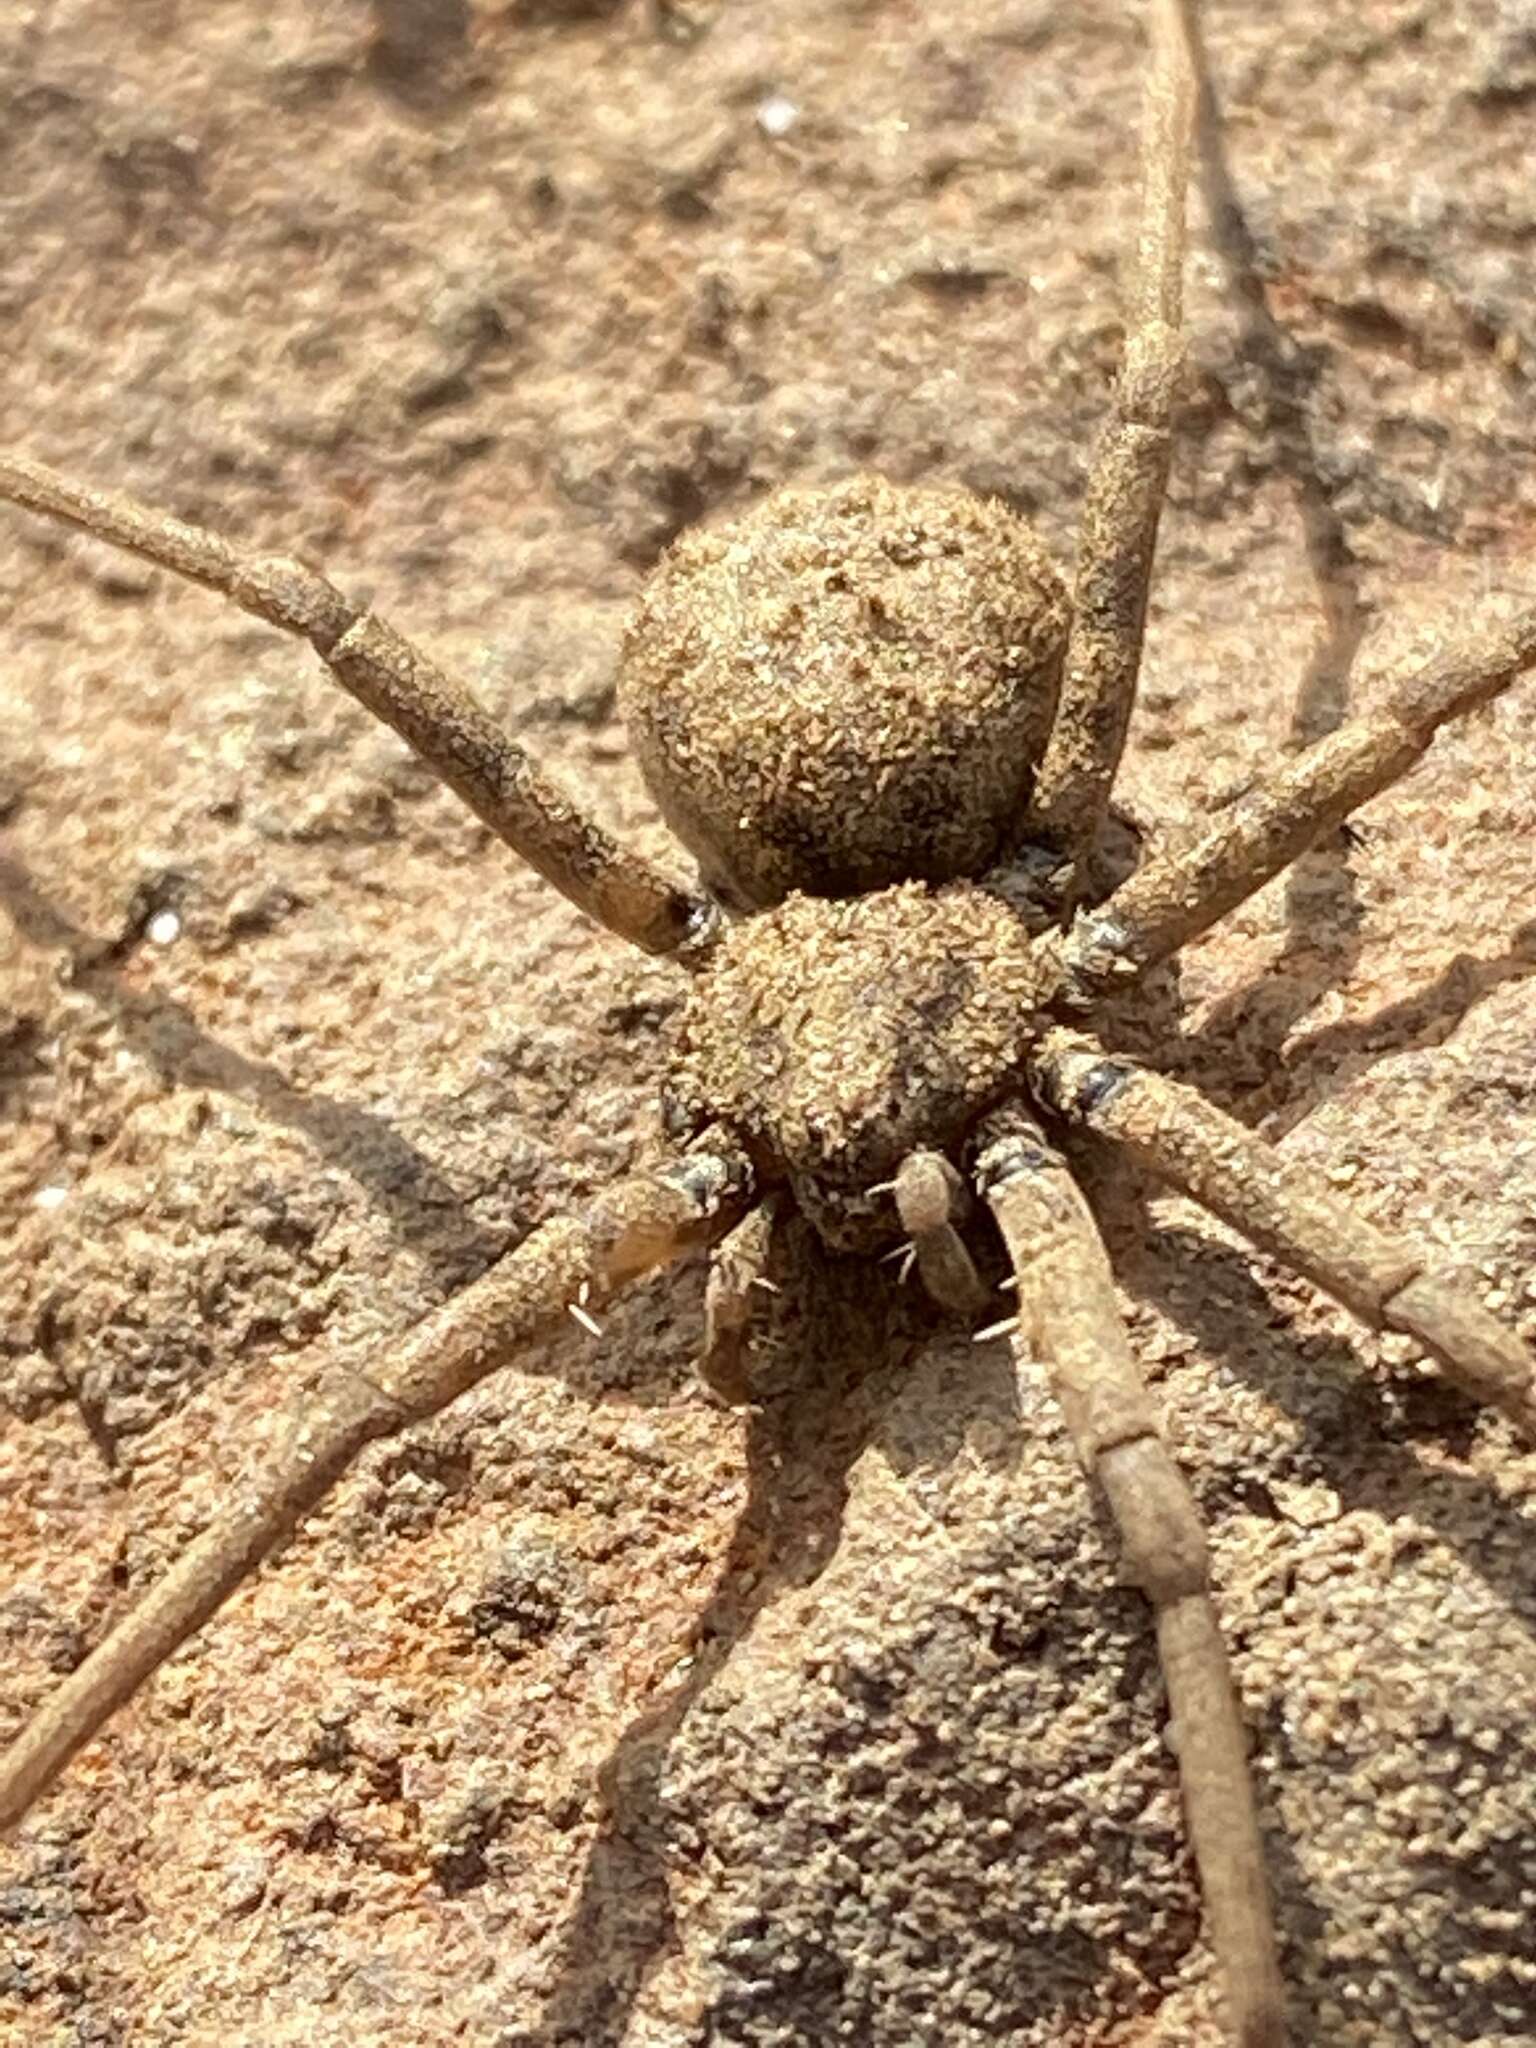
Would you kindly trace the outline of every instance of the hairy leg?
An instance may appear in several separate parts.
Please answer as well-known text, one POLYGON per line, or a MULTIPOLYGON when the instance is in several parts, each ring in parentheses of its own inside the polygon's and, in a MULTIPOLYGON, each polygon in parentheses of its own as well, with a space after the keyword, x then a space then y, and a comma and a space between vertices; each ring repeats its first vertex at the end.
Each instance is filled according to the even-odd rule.
POLYGON ((1510 1417, 1527 1439, 1536 1443, 1536 1365, 1518 1338, 1476 1300, 1466 1280, 1432 1267, 1412 1247, 1372 1227, 1272 1146, 1185 1086, 1112 1054, 1084 1035, 1060 1030, 1049 1036, 1033 1059, 1036 1086, 1052 1108, 1123 1147, 1160 1178, 1188 1194, 1286 1265, 1312 1279, 1371 1326, 1408 1334, 1436 1357, 1448 1379, 1510 1417))
POLYGON ((1108 806, 1135 697, 1154 551, 1170 462, 1172 409, 1183 358, 1181 335, 1185 205, 1195 90, 1193 53, 1180 0, 1153 0, 1148 13, 1152 49, 1142 136, 1142 185, 1124 356, 1108 422, 1098 442, 1080 528, 1073 616, 1056 716, 1035 791, 1028 834, 1061 852, 1069 866, 1066 907, 1070 910, 1108 806))
POLYGON ((1019 1110, 1005 1110, 984 1125, 977 1177, 1009 1248, 1019 1288, 1019 1326, 1015 1341, 1045 1359, 1081 1460, 1107 1499, 1123 1543, 1128 1571, 1153 1606, 1178 1751, 1186 1811, 1216 1952, 1224 1973, 1235 2041, 1243 2048, 1279 2048, 1284 2038, 1283 1997, 1243 1725, 1211 1598, 1206 1541, 1190 1491, 1160 1436, 1149 1394, 1126 1337, 1106 1253, 1084 1198, 1033 1122, 1019 1110))
POLYGON ((1325 832, 1406 773, 1424 753, 1440 726, 1489 702, 1536 662, 1536 606, 1509 622, 1468 635, 1398 686, 1380 710, 1344 725, 1267 777, 1226 809, 1191 846, 1150 859, 1102 905, 1081 917, 1058 942, 1059 996, 1074 1007, 1086 1007, 1193 939, 1265 884, 1325 832))
POLYGON ((403 738, 501 839, 595 920, 649 952, 697 954, 717 928, 718 913, 710 898, 687 892, 610 837, 505 734, 466 688, 440 670, 383 620, 350 604, 324 577, 294 559, 246 554, 209 531, 181 522, 123 495, 95 490, 21 457, 0 456, 0 498, 66 522, 219 592, 259 618, 308 640, 340 685, 403 738))
POLYGON ((751 1170, 722 1134, 713 1131, 693 1150, 652 1171, 615 1184, 585 1214, 547 1222, 365 1370, 333 1367, 293 1414, 285 1443, 239 1498, 195 1540, 168 1573, 76 1669, 0 1758, 0 1828, 18 1820, 75 1754, 176 1648, 207 1621, 238 1586, 324 1496, 363 1446, 435 1413, 506 1362, 516 1347, 558 1322, 575 1304, 596 1306, 628 1282, 728 1228, 748 1193, 751 1170))

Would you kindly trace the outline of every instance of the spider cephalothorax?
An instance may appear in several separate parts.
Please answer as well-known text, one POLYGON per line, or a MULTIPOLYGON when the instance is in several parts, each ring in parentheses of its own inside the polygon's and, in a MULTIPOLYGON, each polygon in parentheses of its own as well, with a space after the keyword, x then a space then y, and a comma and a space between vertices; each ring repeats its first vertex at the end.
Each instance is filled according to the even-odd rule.
POLYGON ((1042 979, 1028 927, 1017 911, 976 883, 958 882, 935 888, 914 882, 843 901, 797 895, 732 930, 696 981, 685 1010, 675 1085, 679 1107, 695 1128, 719 1120, 741 1136, 766 1182, 787 1177, 796 1200, 829 1243, 840 1249, 869 1249, 899 1233, 888 1191, 905 1157, 916 1150, 951 1153, 980 1113, 1018 1079, 1042 979))
POLYGON ((1465 1281, 1366 1223, 1293 1161, 1188 1089, 1105 1051, 1081 1021, 1210 926, 1415 763, 1441 724, 1488 701, 1536 661, 1536 609, 1453 642, 1363 717, 1288 760, 1184 844, 1158 849, 1083 917, 1132 701, 1181 360, 1183 209, 1197 70, 1188 6, 1152 0, 1153 48, 1126 362, 1092 468, 1070 615, 1059 579, 1013 515, 964 493, 903 490, 868 479, 776 495, 739 523, 680 541, 643 597, 625 658, 621 697, 660 806, 701 861, 704 887, 686 886, 622 847, 537 768, 470 695, 391 628, 299 563, 248 556, 215 536, 17 458, 0 458, 0 493, 185 574, 312 643, 340 683, 403 735, 501 837, 610 930, 692 974, 669 1085, 675 1145, 650 1168, 529 1233, 459 1294, 358 1369, 332 1361, 248 1485, 59 1687, 0 1761, 0 1823, 16 1820, 157 1666, 300 1521, 364 1444, 438 1411, 539 1333, 591 1314, 622 1285, 698 1243, 710 1246, 705 1369, 732 1396, 770 1241, 786 1206, 798 1205, 833 1246, 861 1251, 900 1228, 933 1301, 977 1322, 988 1305, 966 1237, 967 1173, 1012 1266, 1019 1362, 1045 1361, 1069 1432, 1154 1616, 1189 1826, 1241 2048, 1279 2048, 1284 1998, 1242 1720, 1217 1621, 1201 1521, 1128 1338, 1096 1220, 1041 1121, 1083 1128, 1330 1292, 1368 1323, 1412 1339, 1454 1381, 1536 1440, 1536 1377, 1526 1350, 1465 1281))

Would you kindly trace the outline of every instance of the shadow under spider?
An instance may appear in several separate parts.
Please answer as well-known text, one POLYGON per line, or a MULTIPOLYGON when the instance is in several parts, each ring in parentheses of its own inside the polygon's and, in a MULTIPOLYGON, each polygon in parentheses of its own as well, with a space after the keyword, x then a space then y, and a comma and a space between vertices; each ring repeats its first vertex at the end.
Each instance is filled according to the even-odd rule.
MULTIPOLYGON (((1277 1141, 1381 1058, 1404 1051, 1429 1049, 1443 1045, 1486 999, 1508 984, 1536 976, 1536 917, 1516 927, 1505 949, 1491 957, 1459 953, 1425 984, 1367 1014, 1325 1025, 1267 1053, 1267 1066, 1247 1063, 1252 1041, 1217 1041, 1214 1023, 1189 1036, 1180 1035, 1180 1006, 1173 972, 1161 972, 1144 984, 1139 1001, 1127 1000, 1105 1013, 1103 1037, 1175 1078, 1194 1083, 1204 1095, 1277 1141)), ((1251 999, 1263 983, 1259 980, 1231 999, 1235 1005, 1251 999)))
MULTIPOLYGON (((1305 1452, 1345 1508, 1422 1522, 1487 1587, 1526 1637, 1536 1644, 1536 1573, 1530 1566, 1533 1517, 1502 1496, 1487 1475, 1431 1470, 1414 1453, 1420 1435, 1465 1456, 1485 1411, 1440 1380, 1415 1382, 1384 1396, 1358 1366, 1305 1356, 1291 1331, 1276 1324, 1272 1302, 1243 1254, 1188 1229, 1158 1229, 1146 1237, 1131 1283, 1240 1377, 1272 1397, 1303 1427, 1305 1452), (1337 1426, 1296 1383, 1322 1385, 1337 1414, 1337 1426), (1198 1287, 1178 1286, 1194 1268, 1200 1273, 1198 1287)), ((1416 1864, 1417 1880, 1440 1901, 1435 1940, 1444 1965, 1434 1978, 1417 1966, 1408 1978, 1422 2000, 1433 2000, 1439 2039, 1468 2045, 1484 2040, 1488 2007, 1466 1998, 1471 1974, 1485 1971, 1490 1960, 1489 1924, 1520 1925, 1527 1910, 1529 1864, 1494 1845, 1463 1861, 1438 1857, 1432 1869, 1416 1864)), ((1482 1758, 1491 1796, 1501 1782, 1514 1794, 1521 1765, 1505 1744, 1482 1758)), ((1278 1713, 1257 1732, 1257 1741, 1277 1758, 1277 1783, 1283 1788, 1290 1742, 1278 1713)), ((1319 1964, 1291 1986, 1296 2019, 1317 2020, 1302 2004, 1327 1982, 1327 1967, 1319 1964)), ((1271 1861, 1286 1925, 1295 1926, 1290 1889, 1300 1870, 1283 1858, 1271 1861)), ((1341 1754, 1337 1770, 1346 1775, 1350 1760, 1341 1754)), ((1318 1910, 1308 1899, 1305 1927, 1318 1910)), ((1261 1482, 1250 1502, 1264 1500, 1261 1482)))
POLYGON ((1413 1453, 1418 1437, 1439 1445, 1464 1458, 1487 1411, 1439 1378, 1408 1382, 1384 1392, 1348 1354, 1310 1358, 1284 1323, 1277 1324, 1274 1302, 1252 1270, 1250 1255, 1186 1227, 1152 1226, 1134 1249, 1117 1244, 1117 1262, 1132 1294, 1153 1304, 1240 1378, 1277 1402, 1305 1431, 1305 1450, 1345 1505, 1391 1517, 1408 1513, 1425 1522, 1501 1602, 1536 1645, 1536 1571, 1530 1564, 1531 1522, 1482 1475, 1429 1470, 1413 1453), (1507 1541, 1488 1543, 1490 1528, 1507 1541))
POLYGON ((404 109, 421 116, 451 113, 474 89, 469 71, 472 12, 467 0, 369 0, 374 25, 365 68, 372 83, 404 109))
POLYGON ((22 861, 0 855, 0 899, 24 938, 65 955, 71 964, 70 985, 105 1010, 135 1053, 169 1084, 214 1090, 252 1104, 276 1124, 300 1132, 371 1194, 407 1244, 424 1257, 434 1278, 463 1283, 506 1248, 500 1236, 466 1220, 462 1196, 412 1143, 376 1113, 298 1089, 275 1068, 247 1056, 209 1034, 183 1003, 158 991, 133 989, 115 963, 122 951, 82 930, 44 893, 22 861))
MULTIPOLYGON (((1291 1128, 1316 1104, 1320 1082, 1337 1082, 1337 1066, 1413 1044, 1440 1044, 1484 995, 1536 968, 1536 919, 1519 928, 1505 953, 1487 961, 1459 955, 1427 986, 1365 1018, 1327 1026, 1290 1044, 1290 1034, 1326 992, 1345 986, 1360 956, 1363 913, 1349 859, 1357 837, 1348 825, 1293 863, 1284 877, 1286 938, 1264 973, 1217 1003, 1195 1034, 1180 1034, 1176 966, 1155 975, 1108 1014, 1108 1035, 1177 1077, 1192 1077, 1212 1100, 1254 1122, 1261 1115, 1276 1136, 1291 1128)), ((1257 425, 1271 436, 1276 467, 1292 485, 1326 630, 1300 681, 1287 741, 1291 749, 1309 746, 1340 726, 1350 710, 1350 674, 1369 616, 1357 562, 1326 478, 1307 413, 1327 352, 1299 344, 1270 306, 1259 242, 1247 219, 1230 167, 1199 24, 1190 19, 1199 86, 1196 129, 1199 175, 1214 238, 1234 300, 1244 309, 1242 354, 1258 385, 1257 425)))
MULTIPOLYGON (((1198 23, 1191 12, 1188 25, 1195 55, 1198 84, 1196 135, 1199 176, 1214 239, 1234 301, 1243 309, 1242 353, 1257 382, 1257 426, 1271 437, 1275 466, 1292 484, 1325 625, 1324 637, 1304 671, 1290 723, 1287 751, 1305 748, 1339 727, 1350 709, 1349 675, 1366 627, 1367 607, 1360 593, 1358 565, 1326 479, 1307 412, 1324 364, 1324 351, 1299 344, 1270 307, 1258 240, 1247 218, 1228 162, 1218 106, 1198 23)), ((1362 913, 1349 859, 1351 840, 1346 830, 1303 856, 1288 869, 1285 884, 1287 939, 1264 979, 1218 1004, 1199 1037, 1217 1049, 1239 1046, 1255 1074, 1269 1074, 1290 1030, 1325 991, 1346 981, 1359 956, 1362 913)))
POLYGON ((1536 917, 1517 927, 1504 951, 1488 959, 1459 953, 1426 985, 1368 1015, 1323 1027, 1290 1043, 1271 1092, 1278 1095, 1280 1106, 1266 1117, 1266 1134, 1277 1139, 1301 1122, 1326 1089, 1331 1094, 1384 1055, 1409 1048, 1430 1048, 1442 1045, 1486 998, 1510 982, 1536 975, 1536 917))
MULTIPOLYGON (((1306 1447, 1341 1500, 1389 1516, 1407 1511, 1421 1516, 1515 1614, 1536 1645, 1536 1571, 1515 1570, 1479 1537, 1468 1535, 1468 1506, 1509 1540, 1511 1549, 1529 1548, 1529 1524, 1480 1474, 1457 1475, 1427 1471, 1412 1451, 1420 1436, 1464 1458, 1489 1411, 1437 1375, 1381 1389, 1344 1347, 1322 1359, 1307 1356, 1253 1268, 1268 1265, 1260 1252, 1233 1247, 1199 1229, 1155 1221, 1148 1203, 1167 1192, 1147 1175, 1128 1173, 1123 1158, 1098 1142, 1075 1135, 1068 1144, 1073 1174, 1088 1192, 1125 1293, 1152 1305, 1246 1382, 1276 1401, 1306 1431, 1306 1447)), ((1233 1487, 1252 1507, 1260 1494, 1243 1495, 1239 1473, 1233 1487)))
MULTIPOLYGON (((1017 1443, 1031 1427, 1002 1347, 972 1354, 962 1334, 942 1381, 959 1399, 891 1400, 943 1330, 915 1291, 840 1279, 805 1231, 781 1275, 795 1299, 777 1308, 792 1319, 776 1359, 790 1379, 773 1387, 747 1425, 748 1495, 712 1598, 696 1623, 688 1674, 623 1732, 601 1771, 602 1814, 539 2015, 498 2035, 498 2048, 621 2048, 655 1967, 680 1943, 669 1881, 681 1852, 669 1800, 668 1771, 689 1717, 773 1603, 817 1580, 841 1544, 854 1464, 876 1443, 894 1475, 941 1471, 976 1447, 972 1431, 982 1419, 1017 1443)), ((981 1913, 984 1982, 1013 2013, 1006 2028, 1042 2023, 1070 2032, 1091 2011, 1106 1958, 1090 1915, 1053 1929, 1047 1972, 1031 1967, 1041 1929, 1006 1915, 992 1896, 981 1913)), ((773 2011, 774 2037, 800 2043, 868 2024, 868 2015, 838 1974, 840 1925, 808 1905, 796 1976, 773 2011)), ((781 1895, 753 1881, 749 1898, 709 1944, 727 1974, 714 2002, 694 2018, 698 2038, 755 2036, 752 1968, 736 1959, 736 1936, 751 1941, 760 1919, 784 1908, 781 1895)), ((1000 1656, 1059 1664, 1061 1643, 1080 1644, 1105 1625, 1105 1601, 1141 1608, 1132 1590, 1062 1578, 1052 1595, 1051 1647, 1032 1644, 1033 1613, 1002 1604, 1021 1636, 1000 1656)), ((1270 1828, 1267 1843, 1288 1904, 1291 1945, 1317 1941, 1325 1920, 1278 1829, 1270 1828)), ((1142 1697, 1148 1712, 1160 1686, 1149 1621, 1121 1679, 1123 1697, 1142 1697)), ((1030 1822, 1001 1849, 1026 1886, 1035 1861, 1048 1857, 1052 1829, 1030 1822)), ((1175 1971, 1199 1924, 1197 1912, 1163 1929, 1154 1980, 1175 1971)), ((1100 1878, 1111 1868, 1116 1825, 1106 1820, 1100 1878)), ((995 1737, 1008 1720, 995 1698, 984 1711, 995 1737)), ((956 1569, 969 1557, 964 1524, 955 1524, 956 1569)), ((955 1902, 942 1888, 957 1881, 952 1871, 937 1895, 940 1921, 955 1902)), ((965 1745, 945 1767, 965 1770, 965 1745)), ((1113 1535, 1103 1526, 1099 1538, 1113 1554, 1113 1535)), ((955 1895, 987 1901, 984 1889, 955 1895)), ((987 1654, 985 1622, 976 1647, 987 1654)))
POLYGON ((604 1817, 587 1857, 579 1896, 564 1932, 555 1981, 535 2026, 500 2036, 498 2048, 619 2048, 652 1963, 674 1941, 660 1790, 668 1756, 691 1711, 765 1608, 784 1592, 813 1583, 835 1554, 853 1465, 867 1443, 872 1413, 857 1397, 859 1382, 890 1364, 896 1345, 886 1312, 860 1313, 844 1293, 838 1314, 835 1281, 808 1228, 792 1224, 782 1233, 776 1259, 789 1299, 774 1306, 803 1324, 789 1344, 790 1383, 769 1389, 749 1413, 746 1443, 748 1491, 712 1596, 695 1623, 687 1676, 626 1728, 599 1774, 604 1817), (815 1377, 803 1369, 815 1357, 815 1377))
MULTIPOLYGON (((1154 1306, 1239 1378, 1275 1401, 1303 1430, 1301 1452, 1338 1496, 1343 1509, 1419 1521, 1485 1585, 1526 1636, 1536 1645, 1536 1573, 1529 1568, 1532 1517, 1500 1493, 1488 1475, 1430 1470, 1414 1453, 1420 1438, 1466 1457, 1486 1411, 1438 1378, 1381 1390, 1342 1347, 1322 1358, 1308 1357, 1252 1268, 1253 1255, 1186 1227, 1155 1225, 1145 1205, 1153 1183, 1130 1184, 1122 1165, 1092 1147, 1072 1164, 1092 1186, 1094 1206, 1113 1241, 1116 1272, 1129 1294, 1154 1306)), ((1486 2014, 1470 2014, 1454 1965, 1463 1959, 1474 1969, 1488 1960, 1476 1937, 1494 1911, 1518 1922, 1529 1873, 1493 1848, 1473 1868, 1446 1863, 1432 1882, 1444 1905, 1436 1935, 1453 1963, 1440 1993, 1417 1968, 1410 1977, 1422 1996, 1434 1995, 1445 2041, 1474 2043, 1486 2014)), ((1310 2038, 1321 2038, 1316 2000, 1332 1979, 1322 1946, 1331 1915, 1318 1903, 1288 1837, 1271 1828, 1265 1844, 1287 1953, 1291 2021, 1310 2038)), ((1195 1471, 1207 1524, 1218 1518, 1215 1500, 1278 1520, 1282 1513, 1257 1473, 1195 1471)), ((1273 1760, 1275 1787, 1283 1796, 1292 1749, 1283 1716, 1273 1711, 1254 1732, 1256 1749, 1273 1760)), ((1507 1782, 1514 1783, 1519 1760, 1506 1757, 1507 1782)), ((1341 1754, 1337 1771, 1347 1775, 1350 1761, 1341 1754)), ((1242 1640, 1228 1640, 1240 1658, 1242 1640)), ((1499 1759, 1483 1759, 1491 1774, 1499 1759)))

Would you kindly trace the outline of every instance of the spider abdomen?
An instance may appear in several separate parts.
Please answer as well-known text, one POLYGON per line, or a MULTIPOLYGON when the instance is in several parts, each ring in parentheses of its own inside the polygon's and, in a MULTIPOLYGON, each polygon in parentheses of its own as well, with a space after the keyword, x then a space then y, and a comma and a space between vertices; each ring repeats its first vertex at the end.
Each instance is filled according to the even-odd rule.
POLYGON ((974 1120, 1011 1086, 1038 1025, 1034 1007, 1040 979, 1026 922, 1002 900, 975 884, 961 882, 938 888, 909 883, 843 902, 798 895, 730 930, 689 993, 673 1084, 677 1105, 690 1122, 723 1122, 750 1148, 766 1179, 787 1179, 800 1205, 826 1241, 839 1249, 868 1250, 892 1235, 896 1224, 888 1186, 911 1151, 955 1152, 974 1120))
POLYGON ((1063 581, 1027 526, 1003 505, 958 488, 901 487, 864 475, 827 489, 781 488, 731 524, 684 533, 650 577, 625 646, 619 701, 644 773, 668 822, 700 860, 705 880, 734 908, 766 907, 796 890, 823 896, 853 895, 909 879, 940 881, 983 872, 1018 837, 1056 701, 1069 612, 1063 581))

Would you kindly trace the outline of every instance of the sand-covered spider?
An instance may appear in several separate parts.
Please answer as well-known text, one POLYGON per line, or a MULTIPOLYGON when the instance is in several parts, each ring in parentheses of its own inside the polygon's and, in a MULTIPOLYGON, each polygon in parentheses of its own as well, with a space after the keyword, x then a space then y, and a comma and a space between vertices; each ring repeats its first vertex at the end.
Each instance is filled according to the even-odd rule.
POLYGON ((868 1176, 871 1181, 877 1181, 883 1176, 880 1168, 876 1166, 871 1166, 868 1170, 868 1176))

